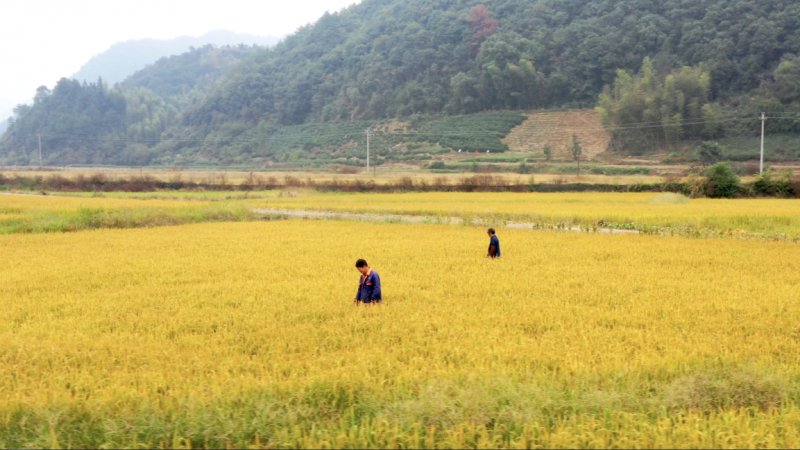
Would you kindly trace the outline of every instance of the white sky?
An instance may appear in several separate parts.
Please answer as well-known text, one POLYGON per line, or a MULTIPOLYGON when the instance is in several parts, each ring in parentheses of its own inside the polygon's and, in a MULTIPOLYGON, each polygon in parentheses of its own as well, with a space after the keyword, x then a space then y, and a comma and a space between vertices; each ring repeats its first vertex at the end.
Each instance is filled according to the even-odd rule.
POLYGON ((286 36, 305 24, 314 22, 327 11, 334 12, 358 2, 357 0, 226 0, 222 1, 190 0, 3 0, 0 4, 0 120, 4 120, 16 104, 29 102, 38 86, 45 85, 52 87, 59 78, 75 74, 91 57, 104 51, 117 42, 143 38, 166 39, 182 36, 200 36, 210 31, 223 30, 260 36, 286 36))

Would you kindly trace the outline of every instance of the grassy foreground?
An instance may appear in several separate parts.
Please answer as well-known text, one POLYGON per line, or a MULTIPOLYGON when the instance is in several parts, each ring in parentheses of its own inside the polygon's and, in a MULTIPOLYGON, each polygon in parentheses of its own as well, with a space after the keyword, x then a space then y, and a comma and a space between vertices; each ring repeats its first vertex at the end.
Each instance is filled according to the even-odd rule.
POLYGON ((61 197, 25 195, 0 195, 0 234, 64 232, 103 228, 136 228, 209 222, 250 220, 254 218, 252 212, 243 205, 228 202, 192 201, 190 197, 177 200, 61 197))
POLYGON ((72 231, 101 228, 132 228, 207 222, 258 220, 260 216, 253 209, 283 209, 423 215, 434 223, 450 217, 484 221, 498 225, 506 223, 523 223, 541 229, 578 227, 589 231, 604 228, 635 230, 648 234, 800 241, 800 199, 692 199, 673 193, 471 193, 335 194, 299 189, 238 192, 224 191, 167 191, 136 193, 69 193, 62 196, 0 195, 0 234, 72 231))
POLYGON ((4 259, 14 262, 1 267, 0 307, 0 447, 757 447, 798 447, 800 443, 800 355, 797 351, 800 275, 800 246, 784 242, 589 235, 503 230, 504 258, 494 262, 482 258, 486 239, 482 229, 450 226, 283 221, 264 223, 219 223, 148 229, 100 230, 66 234, 20 234, 0 236, 4 259), (382 275, 387 302, 379 308, 356 308, 351 303, 357 276, 352 264, 357 257, 367 257, 382 275))

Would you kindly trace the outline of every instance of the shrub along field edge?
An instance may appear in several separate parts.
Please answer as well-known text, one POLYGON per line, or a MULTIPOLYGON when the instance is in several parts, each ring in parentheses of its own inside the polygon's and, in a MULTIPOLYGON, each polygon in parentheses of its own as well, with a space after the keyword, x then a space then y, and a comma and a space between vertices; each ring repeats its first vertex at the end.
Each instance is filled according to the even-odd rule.
POLYGON ((465 176, 453 182, 443 179, 430 180, 407 177, 388 183, 377 183, 371 180, 329 180, 317 181, 311 178, 303 179, 286 175, 283 179, 254 177, 239 184, 214 184, 180 180, 166 181, 146 176, 123 179, 110 179, 101 175, 71 179, 56 175, 49 177, 38 176, 28 177, 18 175, 6 176, 0 173, 0 190, 9 190, 71 192, 148 192, 170 190, 244 191, 289 188, 306 188, 326 192, 535 192, 673 192, 695 197, 800 197, 800 179, 784 176, 765 175, 752 182, 741 183, 737 177, 725 169, 726 165, 717 165, 710 169, 707 176, 692 177, 685 181, 669 181, 660 183, 608 184, 580 183, 559 183, 511 182, 502 176, 484 175, 465 176))

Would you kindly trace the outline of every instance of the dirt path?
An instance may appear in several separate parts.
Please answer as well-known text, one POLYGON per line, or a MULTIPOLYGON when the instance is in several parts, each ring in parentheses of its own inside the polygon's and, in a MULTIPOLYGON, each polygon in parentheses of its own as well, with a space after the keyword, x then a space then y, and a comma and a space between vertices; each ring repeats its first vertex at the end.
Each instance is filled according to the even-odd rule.
MULTIPOLYGON (((482 226, 496 226, 498 225, 482 219, 465 219, 457 217, 444 217, 411 215, 343 212, 331 211, 268 209, 253 209, 254 214, 264 217, 279 217, 316 220, 350 220, 381 223, 409 223, 482 226)), ((636 230, 625 230, 606 228, 586 228, 575 226, 563 227, 521 222, 505 222, 504 227, 510 229, 549 230, 575 232, 588 232, 600 234, 641 234, 636 230)))
POLYGON ((45 197, 50 195, 44 195, 40 193, 26 193, 12 192, 2 191, 4 192, 0 192, 0 195, 11 196, 17 196, 38 197, 45 197))

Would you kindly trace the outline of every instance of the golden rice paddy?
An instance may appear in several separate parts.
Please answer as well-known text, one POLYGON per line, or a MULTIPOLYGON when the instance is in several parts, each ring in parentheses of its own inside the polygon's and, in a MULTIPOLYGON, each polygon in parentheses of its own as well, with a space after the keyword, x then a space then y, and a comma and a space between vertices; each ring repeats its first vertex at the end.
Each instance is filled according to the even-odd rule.
MULTIPOLYGON (((495 261, 485 259, 486 236, 483 227, 440 225, 287 220, 266 222, 208 223, 152 228, 100 229, 68 233, 17 233, 0 235, 0 447, 800 447, 800 246, 793 242, 630 235, 617 236, 498 228, 504 257, 495 261), (358 278, 353 262, 366 257, 383 278, 384 305, 366 308, 352 305, 358 278)), ((427 195, 422 197, 375 196, 348 208, 381 211, 481 212, 480 204, 497 214, 534 214, 533 206, 514 203, 515 194, 427 195)), ((570 208, 543 205, 554 213, 606 210, 610 214, 683 218, 678 210, 647 209, 645 197, 634 196, 602 197, 580 194, 570 208)), ((693 205, 705 217, 791 216, 795 204, 734 203, 693 205)), ((335 209, 349 201, 347 196, 268 199, 284 206, 335 209)), ((22 197, 13 207, 3 198, 0 209, 45 208, 22 197)), ((154 200, 87 199, 93 201, 149 202, 154 200)), ((71 209, 74 200, 56 200, 71 209)), ((104 204, 109 210, 131 204, 104 204)))

